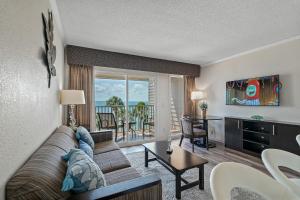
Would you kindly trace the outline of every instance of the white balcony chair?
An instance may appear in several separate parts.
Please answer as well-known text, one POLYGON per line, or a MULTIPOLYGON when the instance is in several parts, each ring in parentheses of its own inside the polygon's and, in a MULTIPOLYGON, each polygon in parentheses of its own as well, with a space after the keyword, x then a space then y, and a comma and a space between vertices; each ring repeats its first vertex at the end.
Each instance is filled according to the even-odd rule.
POLYGON ((296 140, 299 146, 300 146, 300 134, 296 136, 296 140))
POLYGON ((267 200, 294 200, 299 199, 286 188, 276 181, 267 175, 253 168, 239 163, 229 162, 225 162, 219 164, 212 170, 210 178, 210 184, 212 193, 214 200, 231 200, 231 193, 232 189, 237 188, 242 188, 253 192, 261 196, 267 200))
POLYGON ((279 166, 288 168, 300 173, 300 156, 297 155, 289 152, 277 149, 267 149, 262 152, 262 159, 265 166, 274 178, 280 183, 292 192, 300 199, 300 179, 290 178, 287 177, 279 168, 279 166))

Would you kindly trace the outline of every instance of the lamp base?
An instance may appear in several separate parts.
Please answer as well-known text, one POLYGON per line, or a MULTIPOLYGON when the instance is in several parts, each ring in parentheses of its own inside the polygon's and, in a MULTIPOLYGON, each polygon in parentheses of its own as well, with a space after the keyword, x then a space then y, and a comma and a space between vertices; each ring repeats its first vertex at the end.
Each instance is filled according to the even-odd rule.
POLYGON ((172 154, 173 150, 171 147, 168 147, 167 151, 166 149, 167 154, 172 154))
POLYGON ((207 110, 202 110, 202 117, 205 118, 206 118, 207 112, 207 110))
POLYGON ((197 116, 197 107, 198 101, 197 100, 193 100, 193 117, 196 118, 197 116))
POLYGON ((75 105, 70 105, 69 118, 69 127, 75 131, 77 130, 76 120, 74 114, 75 105))
POLYGON ((171 141, 172 143, 171 136, 172 135, 169 135, 168 142, 168 146, 167 151, 166 149, 167 154, 172 154, 173 150, 171 146, 171 141))

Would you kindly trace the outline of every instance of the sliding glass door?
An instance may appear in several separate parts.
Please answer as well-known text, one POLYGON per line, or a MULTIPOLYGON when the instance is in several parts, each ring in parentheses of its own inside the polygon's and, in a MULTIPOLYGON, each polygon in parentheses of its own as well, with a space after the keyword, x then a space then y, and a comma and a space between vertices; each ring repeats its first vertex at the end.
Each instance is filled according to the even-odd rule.
POLYGON ((154 139, 155 135, 154 132, 155 106, 155 80, 153 77, 136 75, 131 73, 124 74, 120 74, 105 72, 98 72, 95 79, 95 93, 96 117, 97 127, 99 130, 104 129, 111 129, 114 135, 115 141, 122 143, 141 142, 145 140, 154 139))
POLYGON ((95 100, 96 122, 96 126, 98 130, 105 129, 112 129, 114 137, 116 141, 125 138, 125 133, 126 99, 126 80, 124 76, 120 76, 107 74, 102 74, 101 76, 97 74, 95 81, 95 100))
POLYGON ((183 76, 175 75, 170 75, 170 83, 169 81, 170 87, 170 94, 171 92, 170 99, 170 104, 171 128, 170 132, 171 132, 173 136, 177 135, 181 133, 181 129, 180 120, 183 114, 184 106, 184 83, 183 76))

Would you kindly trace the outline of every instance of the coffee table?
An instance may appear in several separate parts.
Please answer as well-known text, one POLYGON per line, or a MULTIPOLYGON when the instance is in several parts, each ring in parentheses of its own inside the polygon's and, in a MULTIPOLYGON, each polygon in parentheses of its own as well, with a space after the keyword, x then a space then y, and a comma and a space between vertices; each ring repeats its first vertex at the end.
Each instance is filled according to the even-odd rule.
POLYGON ((168 147, 168 141, 158 141, 144 144, 143 145, 145 148, 145 167, 148 167, 148 163, 154 161, 158 161, 162 165, 168 170, 175 175, 176 185, 175 192, 176 190, 176 198, 179 199, 181 198, 181 191, 188 189, 197 185, 199 185, 199 189, 204 190, 204 164, 208 163, 207 160, 200 157, 195 154, 183 149, 178 146, 174 146, 172 154, 168 154, 166 151, 168 147), (199 168, 199 179, 196 181, 190 183, 181 176, 184 172, 193 168, 199 168), (148 154, 149 152, 153 154, 155 158, 149 159, 148 154), (185 184, 181 186, 181 180, 185 184))

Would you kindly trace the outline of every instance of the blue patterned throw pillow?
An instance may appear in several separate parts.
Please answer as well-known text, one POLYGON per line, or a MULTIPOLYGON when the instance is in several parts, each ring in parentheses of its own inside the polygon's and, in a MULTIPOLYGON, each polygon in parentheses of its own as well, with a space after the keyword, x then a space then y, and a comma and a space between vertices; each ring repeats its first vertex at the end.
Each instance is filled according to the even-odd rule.
POLYGON ((85 152, 88 156, 93 159, 93 151, 90 145, 89 145, 85 142, 83 140, 79 140, 79 148, 85 152))
POLYGON ((69 153, 62 158, 67 161, 68 167, 66 175, 62 186, 61 191, 65 192, 70 190, 76 193, 79 193, 95 189, 101 187, 106 186, 106 182, 103 174, 98 165, 84 152, 80 149, 71 149, 69 153))
POLYGON ((91 146, 93 150, 94 148, 94 142, 90 134, 87 129, 81 126, 77 128, 76 135, 77 140, 81 140, 85 142, 91 146))

